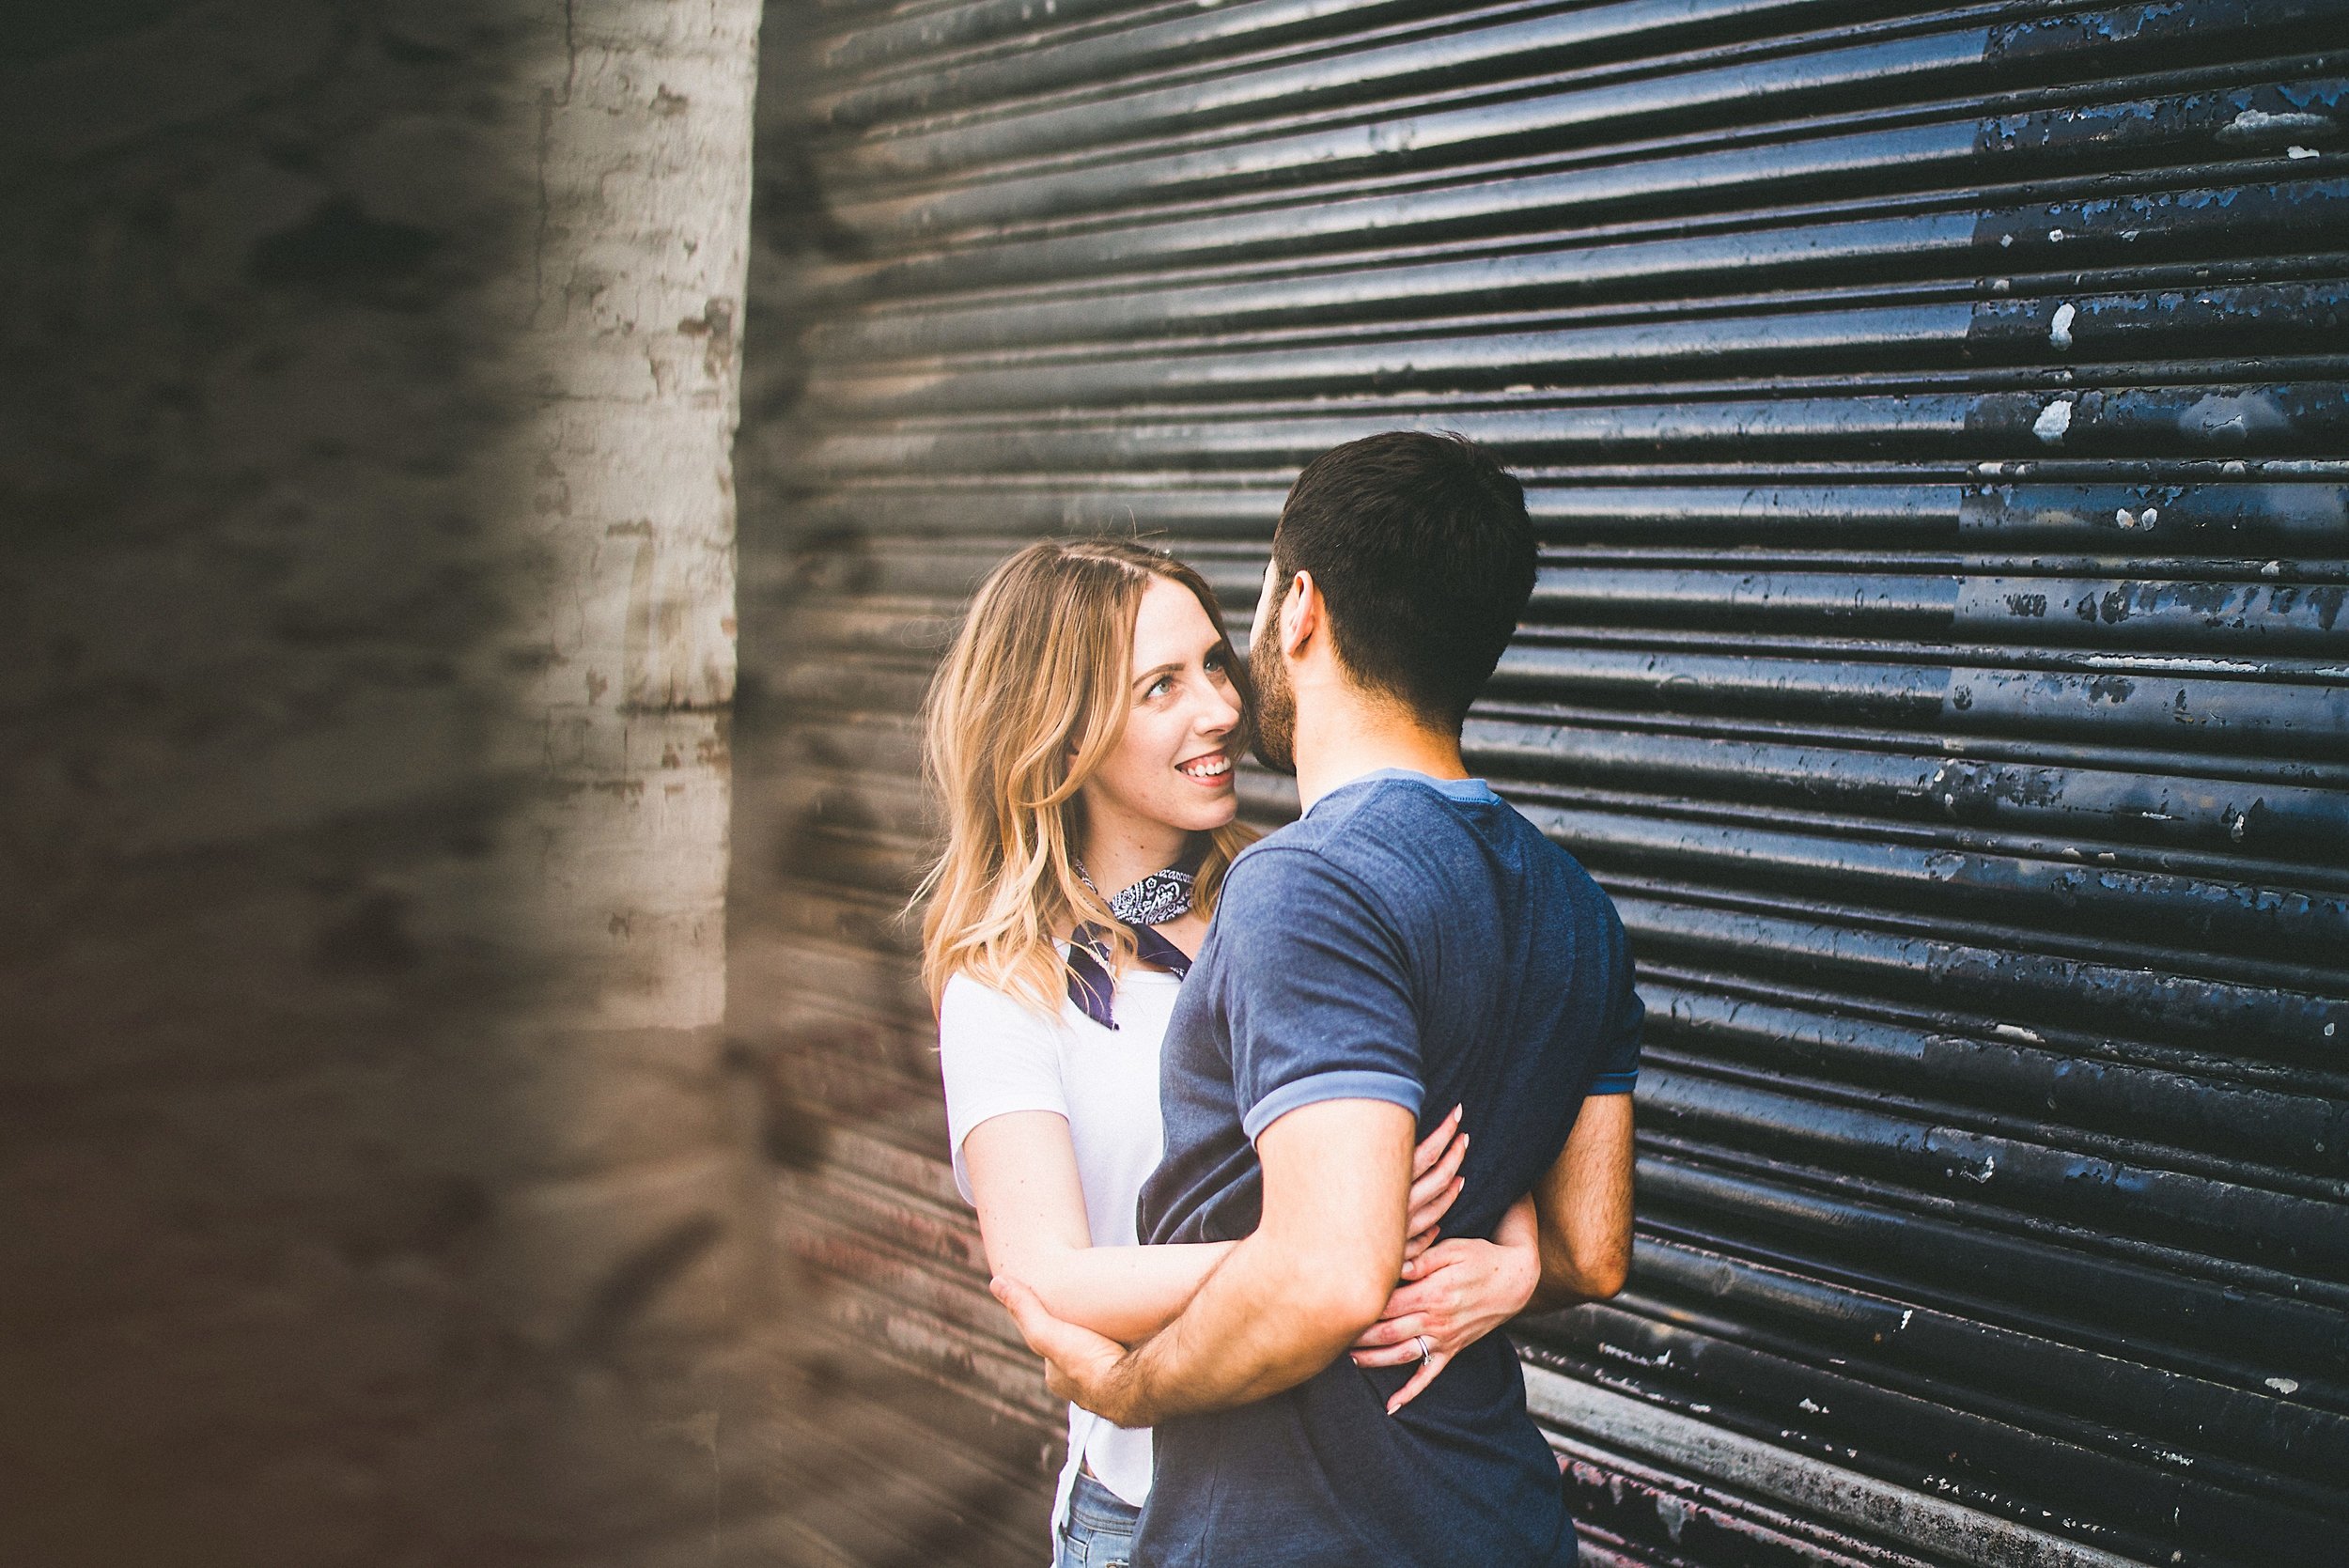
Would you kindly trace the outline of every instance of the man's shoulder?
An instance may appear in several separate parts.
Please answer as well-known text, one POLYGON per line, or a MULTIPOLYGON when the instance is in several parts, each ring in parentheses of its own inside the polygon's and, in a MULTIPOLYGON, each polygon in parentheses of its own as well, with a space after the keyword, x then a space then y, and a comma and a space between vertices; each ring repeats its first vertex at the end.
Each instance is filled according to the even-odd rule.
POLYGON ((1400 782, 1360 793, 1344 814, 1333 816, 1313 846, 1323 862, 1359 887, 1398 925, 1417 929, 1446 925, 1482 895, 1571 924, 1604 924, 1616 919, 1612 902, 1577 858, 1514 804, 1491 792, 1480 800, 1455 799, 1400 782))
POLYGON ((1351 787, 1325 799, 1308 815, 1259 841, 1235 861, 1227 889, 1240 892, 1241 904, 1278 903, 1301 885, 1333 885, 1394 919, 1406 919, 1422 906, 1439 912, 1453 906, 1471 883, 1490 877, 1513 883, 1512 895, 1564 903, 1585 913, 1611 913, 1611 903, 1575 856, 1549 838, 1518 809, 1496 794, 1463 801, 1406 781, 1379 781, 1366 787, 1351 787))
POLYGON ((1466 844, 1474 833, 1459 811, 1437 794, 1413 784, 1383 782, 1347 788, 1318 802, 1309 814, 1258 841, 1235 860, 1227 886, 1258 892, 1317 884, 1333 886, 1381 906, 1408 877, 1398 877, 1397 855, 1453 840, 1466 844))
MULTIPOLYGON (((1460 805, 1423 784, 1386 777, 1346 785, 1319 800, 1308 814, 1260 841, 1248 853, 1280 850, 1314 855, 1333 873, 1360 876, 1380 848, 1437 836, 1471 832, 1460 805)), ((1498 802, 1498 797, 1488 796, 1477 805, 1498 802)))
POLYGON ((1446 794, 1424 784, 1400 780, 1381 780, 1331 797, 1297 827, 1317 830, 1310 845, 1333 865, 1351 876, 1381 878, 1394 862, 1468 855, 1483 858, 1484 849, 1501 848, 1524 869, 1546 875, 1584 877, 1581 866, 1569 853, 1550 840, 1513 804, 1485 786, 1473 797, 1446 794))
POLYGON ((1333 896, 1344 903, 1361 897, 1366 891, 1359 869, 1344 863, 1344 855, 1331 855, 1330 841, 1315 819, 1306 818, 1290 824, 1252 845, 1237 857, 1226 875, 1217 911, 1220 923, 1228 909, 1237 923, 1280 922, 1304 903, 1317 905, 1333 896))

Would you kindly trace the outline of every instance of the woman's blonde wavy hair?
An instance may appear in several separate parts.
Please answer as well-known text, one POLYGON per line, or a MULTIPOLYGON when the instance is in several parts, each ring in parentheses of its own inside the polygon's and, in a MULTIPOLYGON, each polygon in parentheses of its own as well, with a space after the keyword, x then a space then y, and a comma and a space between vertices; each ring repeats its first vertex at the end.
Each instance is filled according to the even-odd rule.
MULTIPOLYGON (((1051 1016, 1065 996, 1068 970, 1053 941, 1078 922, 1106 925, 1114 945, 1113 973, 1135 960, 1131 939, 1077 872, 1084 833, 1082 786, 1122 739, 1129 708, 1133 634, 1139 604, 1153 577, 1177 582, 1194 594, 1220 637, 1228 635, 1211 590, 1195 570, 1160 551, 1127 540, 1100 539, 1038 541, 1003 561, 982 584, 926 702, 926 769, 943 809, 946 846, 914 896, 929 900, 923 923, 923 976, 935 1009, 950 977, 962 971, 1051 1016)), ((1236 821, 1213 831, 1195 883, 1194 907, 1209 914, 1231 860, 1257 835, 1236 821)), ((1244 664, 1231 657, 1226 638, 1226 669, 1241 698, 1242 721, 1226 745, 1235 758, 1245 750, 1252 695, 1244 664)))

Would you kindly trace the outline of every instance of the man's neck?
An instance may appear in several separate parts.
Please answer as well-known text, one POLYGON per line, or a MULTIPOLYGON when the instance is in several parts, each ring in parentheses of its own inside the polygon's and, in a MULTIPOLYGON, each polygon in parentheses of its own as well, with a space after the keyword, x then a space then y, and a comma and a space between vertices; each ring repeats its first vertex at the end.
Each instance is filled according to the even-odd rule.
POLYGON ((1361 698, 1349 692, 1318 694, 1322 700, 1299 705, 1295 743, 1296 772, 1301 810, 1309 810, 1319 799, 1361 778, 1392 767, 1442 779, 1469 778, 1456 736, 1428 728, 1397 704, 1361 698))

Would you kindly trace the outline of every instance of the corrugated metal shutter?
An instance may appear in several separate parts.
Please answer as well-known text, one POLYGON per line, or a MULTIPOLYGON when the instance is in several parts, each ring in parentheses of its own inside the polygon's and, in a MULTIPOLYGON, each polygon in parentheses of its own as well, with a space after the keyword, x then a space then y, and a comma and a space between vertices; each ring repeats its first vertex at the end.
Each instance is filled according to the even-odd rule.
MULTIPOLYGON (((833 220, 860 251, 801 280, 823 303, 806 399, 744 435, 801 489, 745 525, 749 654, 778 688, 769 755, 787 758, 789 912, 767 963, 793 987, 786 1064, 832 1135, 822 1169, 795 1180, 794 1235, 834 1283, 835 1321, 1041 1436, 1056 1419, 985 1288, 974 1236, 945 1178, 930 1033, 895 911, 924 843, 911 718, 961 594, 1016 542, 1050 530, 1140 527, 1206 568, 1244 622, 1282 491, 1305 458, 1390 427, 1457 428, 1497 446, 1528 481, 1544 552, 1535 605, 1467 735, 1473 763, 1600 876, 1632 928, 1650 1009, 1636 1280, 1621 1300, 1528 1325, 1521 1338, 1595 1561, 2334 1564, 2349 1552, 2349 6, 2307 0, 1917 7, 1750 0, 1443 6, 1420 0, 973 0, 840 8, 809 62, 833 220)), ((1259 773, 1249 800, 1273 820, 1291 798, 1259 773)))

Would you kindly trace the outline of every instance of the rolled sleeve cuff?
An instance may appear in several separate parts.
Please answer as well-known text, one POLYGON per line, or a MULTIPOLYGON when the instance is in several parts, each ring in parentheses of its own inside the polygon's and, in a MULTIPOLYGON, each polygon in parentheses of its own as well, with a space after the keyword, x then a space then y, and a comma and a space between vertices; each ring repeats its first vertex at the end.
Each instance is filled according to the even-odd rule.
POLYGON ((1595 1079, 1587 1093, 1591 1096, 1632 1094, 1635 1090, 1638 1077, 1637 1068, 1629 1071, 1601 1074, 1595 1079))
POLYGON ((1307 1105, 1340 1099, 1370 1099, 1400 1105, 1416 1117, 1423 1102, 1423 1087, 1415 1079, 1402 1075, 1374 1070, 1340 1070, 1318 1074, 1279 1086, 1250 1109, 1243 1118, 1243 1130, 1252 1143, 1275 1121, 1287 1112, 1307 1105))

